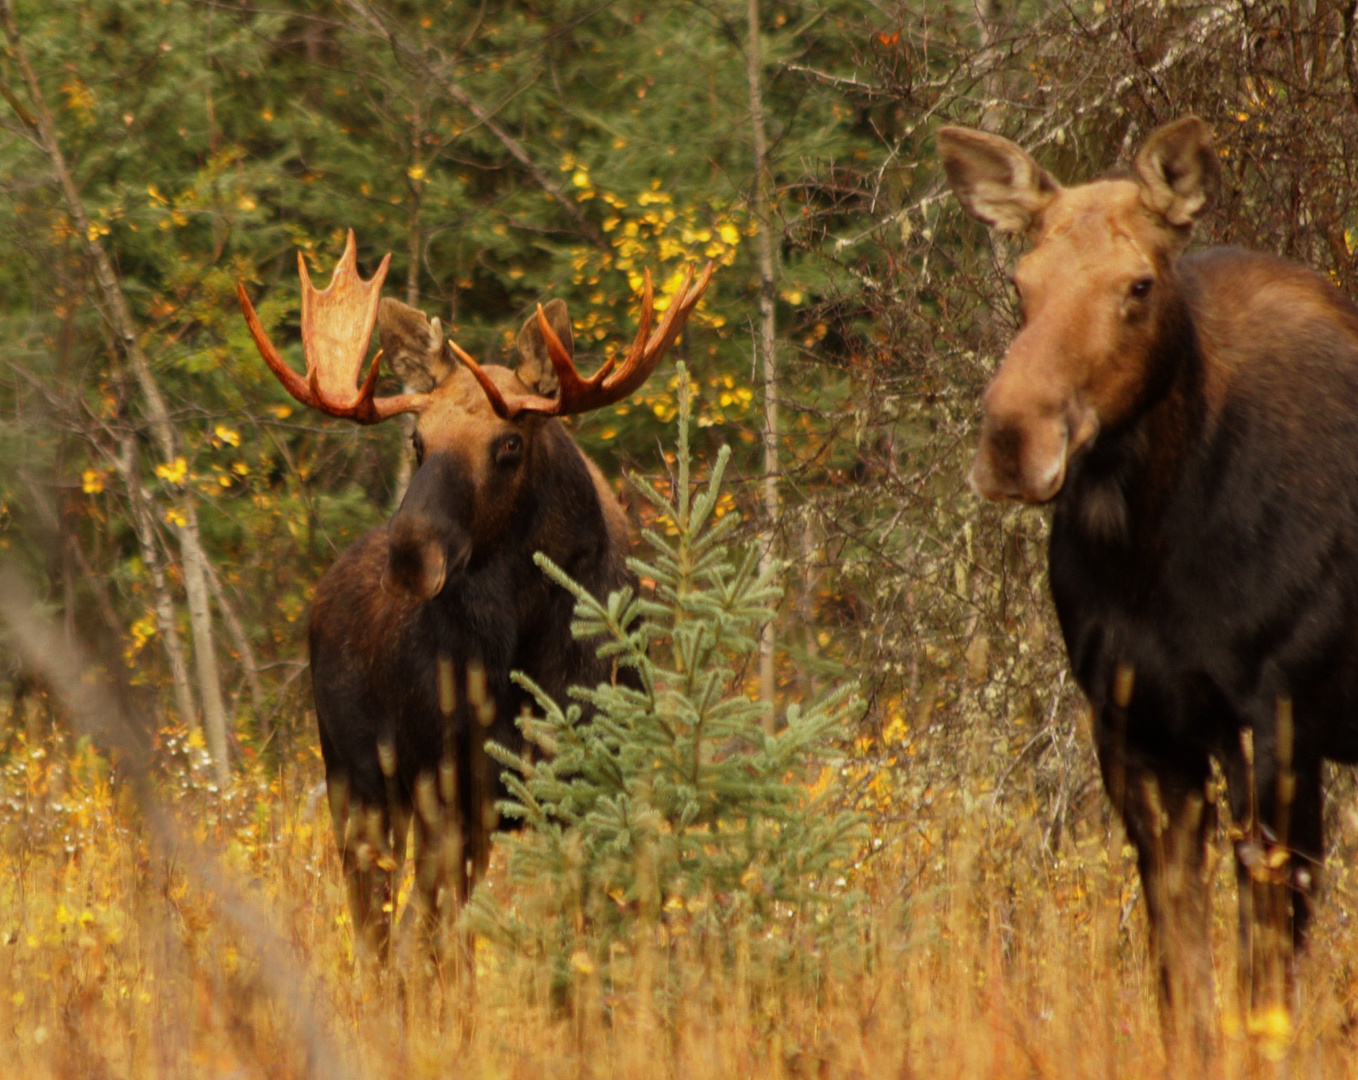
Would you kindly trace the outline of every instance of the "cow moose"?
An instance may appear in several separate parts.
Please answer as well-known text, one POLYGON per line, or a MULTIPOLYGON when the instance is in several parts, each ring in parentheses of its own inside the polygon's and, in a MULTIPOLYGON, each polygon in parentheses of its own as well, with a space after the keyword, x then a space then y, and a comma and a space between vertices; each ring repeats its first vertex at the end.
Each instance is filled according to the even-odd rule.
POLYGON ((237 289, 242 310, 262 357, 296 401, 327 414, 371 425, 405 412, 417 415, 413 440, 418 465, 399 508, 388 524, 371 530, 338 558, 316 586, 309 631, 310 666, 330 807, 357 938, 370 955, 383 958, 389 950, 391 909, 413 819, 416 892, 431 933, 449 902, 462 903, 487 864, 500 781, 484 748, 487 739, 521 750, 515 718, 532 700, 509 676, 520 670, 563 704, 569 685, 609 680, 611 667, 569 632, 574 601, 537 568, 532 557, 541 551, 600 598, 632 580, 625 564, 630 545, 626 516, 597 468, 578 448, 559 419, 625 399, 644 383, 681 331, 712 276, 711 264, 695 283, 691 268, 654 331, 652 284, 647 273, 636 340, 619 364, 610 358, 587 380, 575 370, 570 319, 560 299, 538 307, 517 336, 518 368, 477 364, 419 310, 379 296, 390 255, 367 282, 358 275, 352 230, 329 287, 316 291, 299 254, 306 377, 296 374, 271 344, 242 285, 237 289), (374 394, 383 355, 407 391, 391 397, 374 394), (356 391, 374 323, 379 326, 381 349, 356 391))
POLYGON ((1211 762, 1221 767, 1232 817, 1240 907, 1242 990, 1251 1004, 1278 1003, 1290 971, 1287 948, 1270 951, 1270 937, 1301 946, 1322 860, 1322 760, 1358 761, 1358 309, 1319 274, 1274 256, 1221 247, 1184 254, 1194 222, 1209 205, 1219 179, 1208 125, 1192 115, 1151 132, 1128 173, 1064 188, 1020 147, 991 133, 944 127, 937 138, 948 180, 965 210, 994 229, 1028 238, 1013 274, 1022 323, 988 389, 970 484, 985 499, 1052 504, 1048 577, 1073 673, 1089 700, 1103 782, 1137 852, 1167 1033, 1210 1040, 1213 992, 1206 875, 1216 814, 1211 762))

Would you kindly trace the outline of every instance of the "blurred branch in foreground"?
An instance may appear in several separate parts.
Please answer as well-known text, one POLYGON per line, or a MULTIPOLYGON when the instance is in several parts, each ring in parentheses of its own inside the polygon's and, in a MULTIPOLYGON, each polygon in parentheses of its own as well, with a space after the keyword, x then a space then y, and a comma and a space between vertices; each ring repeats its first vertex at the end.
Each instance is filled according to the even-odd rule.
POLYGON ((259 982, 292 1027, 293 1040, 311 1075, 342 1080, 353 1076, 327 1026, 314 1007, 317 996, 305 969, 291 958, 292 949, 266 913, 239 892, 217 857, 183 830, 156 798, 149 783, 150 749, 144 737, 117 704, 107 673, 89 661, 79 643, 68 641, 60 628, 39 614, 32 589, 10 566, 0 567, 0 616, 9 626, 11 643, 27 663, 45 678, 66 709, 74 728, 100 745, 126 774, 126 782, 145 825, 145 834, 153 848, 208 894, 218 916, 235 928, 242 951, 253 952, 258 960, 259 982))

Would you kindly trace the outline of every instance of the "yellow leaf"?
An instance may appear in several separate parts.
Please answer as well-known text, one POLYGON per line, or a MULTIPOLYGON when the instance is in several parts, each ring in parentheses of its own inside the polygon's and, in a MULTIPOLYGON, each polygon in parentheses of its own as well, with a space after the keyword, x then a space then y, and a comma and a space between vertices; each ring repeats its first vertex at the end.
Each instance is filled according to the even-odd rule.
POLYGON ((85 494, 98 494, 103 492, 104 488, 104 483, 102 475, 94 469, 86 469, 82 475, 82 489, 85 494))
POLYGON ((593 974, 595 970, 595 965, 587 953, 583 950, 577 950, 570 958, 571 965, 577 971, 586 975, 593 974))
POLYGON ((1260 1040, 1260 1050, 1263 1056, 1272 1062, 1280 1061, 1286 1054, 1286 1050, 1292 1035, 1292 1027, 1290 1015, 1287 1009, 1279 1004, 1256 1011, 1252 1011, 1248 1017, 1247 1026, 1249 1033, 1260 1040))
POLYGON ((229 428, 219 423, 214 429, 215 436, 222 441, 234 447, 240 446, 240 436, 238 431, 229 428))
POLYGON ((270 410, 275 417, 281 420, 289 418, 293 414, 293 409, 289 406, 284 404, 271 407, 270 410))
POLYGON ((176 508, 170 508, 165 512, 164 519, 167 523, 180 527, 184 527, 187 522, 185 516, 176 508))
POLYGON ((183 482, 187 472, 187 462, 181 455, 171 463, 164 463, 156 465, 155 472, 158 477, 172 484, 178 485, 183 482))

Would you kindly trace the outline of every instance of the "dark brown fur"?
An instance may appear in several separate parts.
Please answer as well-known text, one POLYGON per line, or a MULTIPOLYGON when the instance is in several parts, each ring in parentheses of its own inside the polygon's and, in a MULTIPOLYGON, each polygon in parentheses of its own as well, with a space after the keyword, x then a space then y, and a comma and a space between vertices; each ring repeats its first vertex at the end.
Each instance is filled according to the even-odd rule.
POLYGON ((1316 273, 1270 256, 1219 248, 1180 258, 1190 224, 1210 196, 1213 157, 1205 126, 1192 117, 1155 132, 1137 159, 1135 177, 1066 189, 1033 180, 1042 170, 1016 146, 989 134, 946 131, 941 139, 951 178, 974 213, 1033 240, 1018 269, 1027 319, 992 385, 972 484, 987 497, 1053 502, 1049 576, 1072 668, 1091 703, 1104 782, 1138 853, 1168 1029, 1208 1045, 1214 1015, 1206 856, 1216 817, 1209 784, 1213 760, 1225 772, 1237 835, 1243 974, 1250 1003, 1278 1007, 1288 959, 1272 942, 1303 942, 1323 854, 1321 763, 1358 760, 1358 310, 1316 273))
MULTIPOLYGON (((600 598, 631 580, 624 563, 630 546, 625 516, 596 467, 584 457, 559 420, 528 414, 507 421, 495 416, 484 392, 465 368, 453 367, 422 314, 385 300, 380 314, 384 348, 410 386, 427 388, 436 398, 420 415, 415 434, 419 465, 401 507, 390 523, 369 533, 339 558, 318 584, 309 627, 313 686, 337 842, 342 853, 356 933, 379 956, 387 951, 393 883, 404 860, 407 833, 414 822, 416 893, 432 931, 450 902, 461 902, 486 866, 501 788, 496 765, 483 749, 488 739, 522 750, 515 719, 531 700, 509 677, 521 670, 563 704, 569 685, 607 681, 612 671, 596 657, 593 644, 570 636, 573 600, 533 563, 540 550, 600 598)), ((519 369, 485 368, 508 393, 552 391, 535 319, 521 335, 519 369)), ((559 338, 571 340, 564 304, 546 308, 559 338)))

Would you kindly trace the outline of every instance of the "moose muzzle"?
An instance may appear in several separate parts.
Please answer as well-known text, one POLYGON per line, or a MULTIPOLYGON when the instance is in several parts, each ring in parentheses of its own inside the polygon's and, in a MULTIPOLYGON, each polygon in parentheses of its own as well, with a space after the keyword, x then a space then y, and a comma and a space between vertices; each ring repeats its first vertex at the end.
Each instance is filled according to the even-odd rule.
POLYGON ((1070 457, 1097 434, 1099 423, 1095 410, 1080 400, 1080 395, 1047 372, 1037 372, 1012 350, 986 394, 986 412, 980 442, 970 475, 971 487, 985 499, 1044 503, 1055 497, 1063 487, 1070 457))
POLYGON ((448 580, 464 570, 471 556, 473 537, 461 519, 471 513, 473 486, 448 454, 430 455, 415 473, 400 507, 388 526, 388 564, 382 585, 389 590, 403 592, 423 601, 431 599, 441 591, 448 580))

